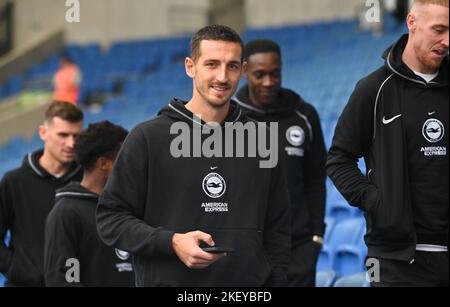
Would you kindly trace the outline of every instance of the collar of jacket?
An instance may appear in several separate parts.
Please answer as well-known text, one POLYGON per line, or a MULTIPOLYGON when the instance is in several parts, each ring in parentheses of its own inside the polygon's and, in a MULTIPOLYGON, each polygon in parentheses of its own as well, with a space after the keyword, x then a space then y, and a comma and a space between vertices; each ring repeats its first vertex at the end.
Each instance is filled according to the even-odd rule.
POLYGON ((39 164, 39 160, 43 153, 43 149, 37 151, 29 153, 25 157, 23 161, 23 165, 27 167, 35 174, 40 177, 44 178, 48 178, 52 177, 64 183, 68 182, 80 172, 82 171, 82 167, 74 162, 72 164, 69 170, 66 174, 59 178, 52 175, 48 172, 39 164))
MULTIPOLYGON (((182 121, 186 122, 195 126, 202 127, 208 124, 188 110, 186 107, 187 102, 177 99, 173 99, 170 103, 159 112, 158 115, 164 115, 176 121, 182 121)), ((221 125, 222 127, 226 127, 231 125, 237 122, 242 121, 243 117, 243 113, 241 108, 235 101, 231 100, 230 105, 229 114, 221 125)))
POLYGON ((63 198, 80 199, 89 199, 96 202, 98 201, 98 195, 90 191, 83 187, 80 183, 76 182, 72 182, 63 188, 59 189, 56 191, 55 200, 58 200, 63 198))
POLYGON ((425 86, 448 87, 449 85, 449 74, 448 69, 449 63, 449 59, 448 55, 444 59, 440 67, 438 77, 434 80, 428 83, 419 76, 418 76, 403 62, 402 58, 406 45, 408 41, 408 34, 404 34, 400 39, 386 50, 383 55, 385 62, 386 67, 392 72, 397 75, 412 82, 425 86))
POLYGON ((297 110, 301 107, 304 102, 302 98, 296 93, 290 90, 282 88, 278 97, 276 101, 271 105, 267 107, 262 108, 254 105, 250 99, 249 94, 249 88, 247 84, 241 88, 236 95, 235 99, 237 102, 245 111, 253 113, 264 115, 270 114, 285 113, 291 112, 297 110))

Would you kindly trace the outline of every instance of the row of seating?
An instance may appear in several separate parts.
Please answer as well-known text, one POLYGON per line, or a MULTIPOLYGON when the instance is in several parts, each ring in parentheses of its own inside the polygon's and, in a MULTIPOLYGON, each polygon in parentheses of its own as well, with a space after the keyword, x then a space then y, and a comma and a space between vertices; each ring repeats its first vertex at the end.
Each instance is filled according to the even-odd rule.
POLYGON ((339 276, 335 271, 331 270, 321 271, 317 272, 316 277, 316 287, 370 287, 370 282, 366 272, 361 272, 354 274, 346 276, 339 276))

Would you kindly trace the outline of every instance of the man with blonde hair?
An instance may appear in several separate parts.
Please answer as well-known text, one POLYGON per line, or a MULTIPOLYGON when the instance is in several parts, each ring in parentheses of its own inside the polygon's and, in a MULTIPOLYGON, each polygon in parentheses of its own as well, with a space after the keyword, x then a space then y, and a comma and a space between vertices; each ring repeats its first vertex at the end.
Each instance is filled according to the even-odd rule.
POLYGON ((359 82, 339 120, 327 163, 327 171, 337 187, 349 202, 364 210, 367 223, 366 243, 368 247, 368 268, 373 286, 449 286, 448 242, 449 224, 449 193, 448 152, 449 110, 448 106, 449 90, 448 52, 449 48, 449 15, 448 0, 415 0, 407 17, 408 34, 403 36, 384 53, 385 65, 359 82), (364 177, 355 164, 360 157, 364 157, 368 172, 364 177))

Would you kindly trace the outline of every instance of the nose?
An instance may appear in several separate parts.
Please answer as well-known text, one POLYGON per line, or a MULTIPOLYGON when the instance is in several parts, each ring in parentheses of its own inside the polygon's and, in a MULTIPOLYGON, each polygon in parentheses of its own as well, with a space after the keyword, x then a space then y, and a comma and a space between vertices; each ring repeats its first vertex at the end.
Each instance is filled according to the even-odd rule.
POLYGON ((271 76, 265 76, 263 80, 262 86, 263 85, 265 87, 272 87, 274 84, 275 83, 271 76))
POLYGON ((448 32, 443 39, 442 42, 442 43, 448 51, 449 45, 449 37, 448 32))
POLYGON ((66 145, 71 149, 73 149, 75 144, 75 136, 69 136, 67 139, 66 145))
POLYGON ((218 75, 216 77, 217 81, 221 83, 226 83, 228 80, 228 74, 227 67, 225 66, 221 66, 219 70, 218 75))

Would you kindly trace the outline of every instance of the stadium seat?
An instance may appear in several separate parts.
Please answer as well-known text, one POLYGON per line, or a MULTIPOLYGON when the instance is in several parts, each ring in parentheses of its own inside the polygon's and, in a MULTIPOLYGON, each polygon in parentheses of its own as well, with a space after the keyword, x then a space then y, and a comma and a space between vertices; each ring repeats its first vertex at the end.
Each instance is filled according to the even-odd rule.
POLYGON ((353 206, 349 205, 347 201, 333 185, 331 185, 328 190, 327 201, 327 205, 326 212, 327 216, 331 217, 337 220, 337 221, 341 221, 360 216, 359 209, 353 206))
POLYGON ((324 237, 324 245, 319 255, 318 261, 316 266, 316 270, 319 271, 328 270, 332 268, 332 262, 329 256, 331 254, 328 252, 329 246, 328 248, 330 238, 336 224, 336 220, 332 218, 328 217, 325 218, 326 229, 324 237))
POLYGON ((335 271, 331 270, 327 270, 325 271, 321 271, 317 272, 316 277, 316 287, 332 287, 337 277, 337 273, 335 271))
POLYGON ((340 278, 334 283, 334 287, 370 287, 370 283, 367 278, 367 273, 365 272, 362 272, 348 276, 345 276, 340 278))
MULTIPOLYGON (((331 233, 329 239, 325 243, 319 255, 317 267, 317 271, 331 269, 335 270, 339 273, 336 269, 336 263, 335 258, 340 248, 347 252, 352 251, 351 257, 358 256, 356 263, 365 257, 360 244, 361 237, 365 227, 365 223, 364 219, 358 218, 355 218, 337 223, 331 233)), ((347 269, 348 261, 343 264, 339 262, 339 270, 345 263, 347 269)), ((357 267, 359 272, 361 269, 359 264, 357 267)))

